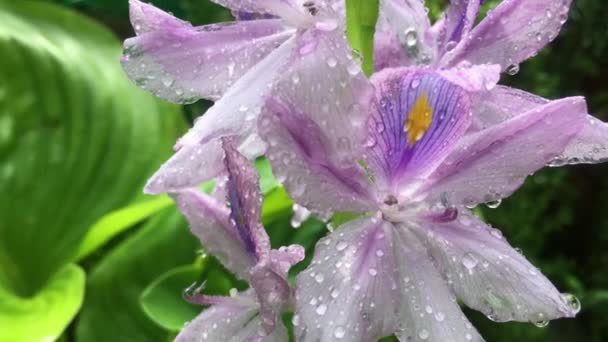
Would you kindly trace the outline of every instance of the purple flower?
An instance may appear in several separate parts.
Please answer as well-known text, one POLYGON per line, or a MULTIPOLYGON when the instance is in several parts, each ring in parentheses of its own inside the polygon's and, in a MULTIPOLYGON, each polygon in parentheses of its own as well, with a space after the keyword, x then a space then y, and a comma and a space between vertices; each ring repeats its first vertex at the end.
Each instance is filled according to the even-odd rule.
POLYGON ((230 270, 238 277, 249 282, 251 286, 250 290, 227 297, 223 297, 186 293, 187 298, 191 302, 210 306, 184 328, 175 341, 181 342, 202 341, 287 341, 287 332, 281 320, 281 313, 291 305, 292 297, 292 290, 286 278, 290 267, 304 258, 304 249, 297 245, 271 250, 269 239, 260 221, 262 197, 259 190, 257 173, 251 162, 237 151, 232 141, 227 138, 221 138, 224 152, 224 165, 228 175, 227 183, 216 192, 215 197, 207 196, 195 188, 172 194, 180 209, 189 221, 192 231, 201 241, 206 251, 214 255, 230 270), (227 198, 230 208, 225 207, 222 197, 227 198))
MULTIPOLYGON (((478 91, 486 91, 472 102, 472 108, 474 119, 469 129, 474 132, 484 129, 532 109, 546 105, 551 101, 526 92, 500 85, 492 89, 483 89, 484 84, 491 84, 497 80, 496 67, 511 74, 518 72, 520 63, 533 56, 557 36, 561 27, 567 20, 571 1, 537 0, 504 0, 475 26, 481 2, 477 0, 453 0, 437 23, 431 26, 422 1, 414 0, 381 0, 380 18, 378 23, 376 37, 376 71, 387 67, 427 65, 437 69, 460 73, 460 78, 473 78, 478 91)), ((602 162, 608 160, 608 125, 588 114, 584 127, 563 151, 549 165, 556 165, 602 162)))
MULTIPOLYGON (((349 66, 346 54, 334 52, 338 63, 319 63, 316 56, 300 56, 298 64, 309 68, 288 69, 267 102, 258 122, 258 132, 268 145, 266 156, 295 202, 323 217, 328 217, 334 212, 357 212, 360 217, 343 225, 318 243, 311 266, 297 277, 295 331, 298 341, 373 341, 393 333, 402 341, 482 341, 481 337, 462 313, 457 300, 497 321, 541 322, 562 317, 572 317, 579 311, 571 296, 559 293, 547 278, 507 243, 500 233, 471 214, 467 206, 498 201, 514 192, 528 176, 544 166, 563 151, 585 124, 586 105, 583 98, 575 97, 544 103, 479 131, 468 132, 474 119, 471 106, 479 94, 466 89, 469 79, 458 79, 458 72, 419 68, 384 69, 369 80, 349 66), (296 86, 289 80, 292 76, 300 79, 296 86)), ((318 54, 329 53, 331 46, 319 43, 318 54)))
POLYGON ((238 149, 251 159, 264 151, 264 145, 256 135, 255 122, 264 98, 283 69, 293 63, 294 56, 314 53, 316 45, 322 40, 339 40, 343 34, 343 20, 327 1, 271 0, 214 0, 218 3, 231 9, 239 19, 254 19, 195 27, 156 8, 136 0, 130 0, 131 18, 137 36, 124 42, 125 51, 122 62, 125 71, 138 85, 164 99, 180 103, 190 103, 202 98, 216 101, 214 105, 176 145, 177 152, 151 179, 145 189, 149 193, 170 192, 194 186, 217 175, 221 170, 222 151, 218 138, 222 136, 238 136, 238 149), (296 41, 307 41, 296 50, 296 41))

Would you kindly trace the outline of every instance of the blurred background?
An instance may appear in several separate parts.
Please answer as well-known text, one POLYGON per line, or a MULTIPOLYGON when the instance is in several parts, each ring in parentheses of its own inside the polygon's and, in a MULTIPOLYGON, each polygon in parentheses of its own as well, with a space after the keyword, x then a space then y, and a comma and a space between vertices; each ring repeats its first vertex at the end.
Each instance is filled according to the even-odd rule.
MULTIPOLYGON (((230 288, 244 288, 214 258, 207 256, 167 197, 145 197, 141 190, 147 178, 170 154, 173 143, 210 104, 203 102, 181 107, 160 101, 131 84, 120 68, 121 41, 133 34, 128 18, 128 0, 0 0, 0 213, 0 342, 103 341, 170 341, 181 327, 201 310, 181 300, 181 291, 195 281, 207 280, 206 293, 227 294, 230 288)), ((544 328, 522 323, 495 324, 476 312, 466 312, 488 341, 608 341, 608 165, 547 169, 529 178, 522 189, 496 209, 480 208, 480 213, 495 226, 563 291, 575 294, 582 301, 582 310, 576 319, 554 321, 544 328)), ((559 37, 535 58, 521 65, 520 72, 500 81, 549 98, 586 95, 591 113, 604 120, 608 120, 608 4, 603 0, 574 0, 570 18, 559 37)), ((257 163, 265 196, 263 219, 274 245, 301 243, 311 252, 315 242, 327 232, 324 224, 311 218, 298 229, 291 229, 292 202, 273 178, 267 163, 260 159, 257 163)), ((199 24, 231 20, 230 13, 206 0, 157 0, 151 2, 181 18, 199 24)), ((435 17, 446 0, 426 0, 435 17)), ((486 1, 486 9, 498 1, 486 1)))

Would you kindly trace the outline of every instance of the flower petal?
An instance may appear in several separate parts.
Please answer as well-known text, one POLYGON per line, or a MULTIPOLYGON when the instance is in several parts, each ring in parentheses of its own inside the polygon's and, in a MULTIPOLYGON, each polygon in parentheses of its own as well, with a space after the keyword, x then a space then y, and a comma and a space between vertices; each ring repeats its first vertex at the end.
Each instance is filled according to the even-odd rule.
MULTIPOLYGON (((474 107, 474 119, 473 130, 480 130, 498 124, 532 109, 537 108, 550 102, 550 101, 541 97, 517 89, 499 86, 484 95, 483 99, 474 107)), ((608 161, 608 124, 601 121, 588 114, 587 119, 583 128, 579 131, 561 154, 551 162, 551 166, 560 166, 566 164, 597 163, 608 161)))
POLYGON ((347 223, 317 244, 312 264, 297 277, 296 303, 296 313, 294 317, 295 335, 297 341, 375 341, 382 337, 393 333, 396 329, 399 304, 397 285, 398 280, 395 276, 395 258, 393 254, 392 225, 387 222, 370 218, 362 218, 347 223))
POLYGON ((447 223, 423 223, 427 231, 422 234, 433 257, 458 296, 467 306, 480 311, 495 321, 506 321, 539 322, 564 317, 572 317, 577 313, 568 304, 566 299, 539 270, 528 262, 525 257, 511 247, 498 230, 494 229, 478 219, 465 209, 461 209, 457 219, 447 223))
POLYGON ((178 30, 185 27, 190 27, 189 23, 176 18, 173 16, 152 5, 136 0, 129 0, 129 14, 131 23, 136 34, 138 35, 150 32, 161 30, 173 29, 178 30))
POLYGON ((231 139, 223 138, 222 143, 225 154, 224 164, 228 174, 227 191, 230 208, 230 218, 236 229, 244 246, 249 254, 254 254, 257 260, 267 257, 270 251, 270 243, 269 238, 261 223, 261 215, 262 197, 259 186, 259 177, 257 171, 249 160, 237 151, 231 139))
POLYGON ((429 258, 427 249, 414 234, 412 228, 405 225, 398 225, 394 231, 395 264, 398 269, 398 276, 401 300, 401 311, 399 317, 400 325, 395 335, 402 341, 472 341, 479 342, 483 339, 462 312, 453 294, 438 271, 434 262, 429 258))
POLYGON ((443 53, 447 50, 451 50, 460 42, 462 38, 466 36, 472 28, 479 13, 481 2, 478 0, 451 0, 449 5, 445 13, 442 23, 442 27, 439 31, 438 44, 438 49, 443 53))
POLYGON ((385 31, 387 27, 391 27, 389 31, 398 38, 402 47, 406 49, 409 60, 416 64, 426 64, 432 60, 435 56, 435 44, 434 37, 431 37, 427 34, 430 27, 430 22, 424 5, 424 1, 414 0, 380 0, 378 27, 381 31, 385 31))
POLYGON ((187 23, 171 16, 152 6, 133 1, 131 6, 132 22, 139 36, 125 40, 122 64, 128 76, 139 86, 161 98, 178 103, 190 103, 202 98, 216 100, 222 96, 230 86, 271 52, 287 40, 295 32, 285 28, 279 19, 247 21, 230 24, 217 24, 199 27, 194 27, 187 23))
POLYGON ((452 66, 465 60, 475 64, 500 64, 504 70, 511 65, 518 64, 533 56, 548 43, 556 37, 562 25, 566 21, 570 5, 572 0, 557 1, 553 0, 504 0, 494 10, 490 11, 487 15, 455 49, 444 58, 444 65, 452 66))
POLYGON ((375 173, 379 182, 385 181, 392 190, 399 187, 405 179, 424 179, 445 157, 454 144, 465 132, 470 121, 469 98, 465 91, 434 72, 420 71, 416 69, 401 68, 399 69, 387 69, 373 76, 372 81, 376 89, 376 96, 371 110, 372 114, 368 122, 367 159, 368 164, 375 173))
POLYGON ((282 312, 289 303, 292 297, 292 290, 287 280, 287 274, 290 267, 304 259, 304 249, 297 244, 277 250, 272 250, 269 258, 263 260, 252 270, 251 283, 251 287, 255 290, 260 306, 260 314, 263 328, 267 333, 271 333, 275 328, 277 323, 280 319, 282 312))
POLYGON ((185 188, 193 187, 216 176, 221 170, 221 160, 223 153, 217 137, 237 135, 241 138, 239 150, 250 159, 259 156, 265 150, 265 143, 259 139, 255 133, 257 129, 256 120, 265 97, 270 90, 269 86, 274 82, 280 71, 288 61, 295 46, 295 39, 290 39, 274 51, 237 81, 216 104, 197 120, 193 128, 179 140, 176 146, 179 150, 152 176, 146 187, 146 192, 152 194, 178 191, 185 188))
POLYGON ((470 129, 474 131, 482 130, 503 122, 518 115, 523 114, 547 104, 549 101, 543 98, 527 92, 514 88, 498 85, 483 96, 473 107, 473 122, 470 129))
POLYGON ((500 79, 500 75, 501 69, 499 65, 494 64, 472 65, 468 63, 462 63, 459 65, 449 69, 440 70, 439 74, 446 79, 464 89, 470 93, 483 93, 484 98, 488 91, 494 88, 500 79))
POLYGON ((216 341, 239 342, 247 341, 256 342, 282 342, 287 341, 288 337, 284 325, 280 322, 272 333, 266 337, 261 330, 261 321, 258 310, 258 306, 253 298, 245 293, 236 298, 227 298, 227 303, 214 305, 205 310, 195 319, 186 326, 175 339, 176 342, 187 342, 216 341))
POLYGON ((482 131, 470 134, 464 137, 452 153, 416 192, 421 195, 428 195, 427 201, 446 201, 451 204, 473 205, 497 200, 508 196, 520 186, 528 175, 538 170, 563 151, 574 135, 578 133, 583 126, 585 120, 586 106, 584 98, 576 97, 552 102, 482 131))
POLYGON ((250 271, 258 261, 256 255, 248 250, 235 226, 230 221, 230 212, 221 201, 219 202, 196 189, 189 189, 172 195, 180 210, 189 222, 192 233, 200 239, 207 252, 217 257, 225 267, 234 273, 241 279, 247 280, 250 276, 250 271))
POLYGON ((600 163, 608 161, 608 123, 599 120, 592 116, 588 115, 584 126, 568 145, 563 153, 551 162, 551 166, 559 166, 563 163, 572 164, 591 164, 600 163))
POLYGON ((337 29, 331 32, 314 31, 305 33, 298 41, 293 63, 282 75, 282 79, 274 86, 273 95, 269 98, 258 122, 259 135, 268 143, 267 156, 278 179, 282 181, 295 201, 311 210, 324 215, 334 211, 366 211, 369 198, 365 185, 367 180, 357 163, 361 157, 360 148, 364 135, 368 95, 371 89, 357 62, 352 59, 351 53, 342 31, 337 29))

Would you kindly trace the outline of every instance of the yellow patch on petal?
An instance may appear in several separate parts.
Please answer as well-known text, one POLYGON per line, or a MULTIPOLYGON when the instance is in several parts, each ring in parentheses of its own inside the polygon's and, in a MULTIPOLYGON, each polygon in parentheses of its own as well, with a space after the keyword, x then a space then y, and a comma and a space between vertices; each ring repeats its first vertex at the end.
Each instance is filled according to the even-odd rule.
POLYGON ((411 148, 415 143, 421 139, 431 125, 433 116, 433 110, 428 100, 427 94, 424 91, 417 100, 405 123, 405 131, 407 134, 409 144, 411 148))

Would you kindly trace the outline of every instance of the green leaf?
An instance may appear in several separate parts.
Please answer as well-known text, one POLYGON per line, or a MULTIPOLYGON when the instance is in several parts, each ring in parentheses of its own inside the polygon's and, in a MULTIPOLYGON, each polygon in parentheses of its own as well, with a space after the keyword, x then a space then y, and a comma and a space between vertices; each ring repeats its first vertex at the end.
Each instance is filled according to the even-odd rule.
POLYGON ((148 318, 140 306, 139 299, 145 288, 164 273, 178 266, 190 264, 196 257, 196 250, 201 247, 195 237, 191 235, 184 220, 175 208, 169 208, 154 217, 136 233, 109 253, 90 273, 85 302, 76 327, 76 341, 97 342, 117 341, 142 342, 166 342, 168 333, 148 318))
POLYGON ((85 285, 85 273, 78 265, 70 264, 63 268, 49 280, 48 284, 32 298, 17 297, 4 288, 0 286, 0 335, 0 341, 7 342, 32 342, 53 341, 58 338, 78 311, 82 303, 85 285))
POLYGON ((188 265, 175 268, 167 272, 153 282, 145 289, 140 298, 141 305, 146 314, 155 322, 166 329, 172 331, 178 331, 182 329, 185 323, 196 317, 202 310, 201 306, 191 304, 185 301, 182 296, 183 290, 189 286, 200 277, 202 269, 200 265, 188 265))
POLYGON ((172 205, 173 201, 167 195, 157 196, 151 199, 133 204, 127 207, 112 212, 104 216, 89 229, 80 246, 76 260, 81 260, 100 247, 113 237, 117 235, 154 214, 172 205))
POLYGON ((7 200, 0 203, 0 283, 9 291, 21 297, 33 296, 46 285, 50 278, 76 256, 81 242, 92 224, 111 211, 124 207, 141 196, 141 190, 146 179, 171 152, 171 146, 185 125, 177 107, 158 101, 132 84, 125 76, 118 62, 121 54, 121 44, 110 32, 89 19, 47 3, 37 2, 0 0, 0 78, 7 81, 0 83, 0 191, 7 200))

